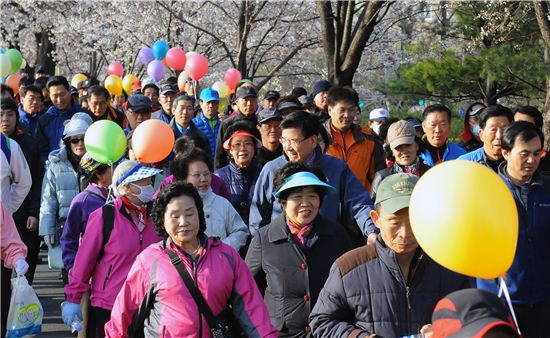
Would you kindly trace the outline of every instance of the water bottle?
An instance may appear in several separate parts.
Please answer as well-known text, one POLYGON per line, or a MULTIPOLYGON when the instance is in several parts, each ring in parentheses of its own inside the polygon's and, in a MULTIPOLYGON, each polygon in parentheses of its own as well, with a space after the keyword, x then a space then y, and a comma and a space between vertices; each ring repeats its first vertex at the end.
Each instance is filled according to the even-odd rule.
POLYGON ((76 337, 81 330, 82 330, 82 326, 81 322, 76 314, 71 323, 71 331, 72 335, 76 337))

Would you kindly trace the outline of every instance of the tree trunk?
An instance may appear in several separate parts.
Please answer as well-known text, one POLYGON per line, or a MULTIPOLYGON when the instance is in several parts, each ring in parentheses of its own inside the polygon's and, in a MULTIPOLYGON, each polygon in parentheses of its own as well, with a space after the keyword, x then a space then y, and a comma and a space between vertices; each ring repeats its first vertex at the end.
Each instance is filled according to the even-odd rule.
POLYGON ((55 47, 49 38, 47 29, 44 29, 40 32, 35 34, 37 45, 37 52, 35 64, 37 66, 42 66, 46 74, 53 75, 55 71, 55 67, 56 65, 52 57, 52 52, 54 51, 55 47))
MULTIPOLYGON (((533 2, 536 16, 540 31, 544 41, 547 49, 550 48, 550 19, 549 17, 550 13, 549 11, 550 5, 548 1, 541 1, 539 2, 533 2)), ((550 146, 550 80, 550 76, 547 81, 547 89, 545 102, 543 110, 543 115, 544 125, 543 130, 545 137, 545 147, 547 150, 550 146)))

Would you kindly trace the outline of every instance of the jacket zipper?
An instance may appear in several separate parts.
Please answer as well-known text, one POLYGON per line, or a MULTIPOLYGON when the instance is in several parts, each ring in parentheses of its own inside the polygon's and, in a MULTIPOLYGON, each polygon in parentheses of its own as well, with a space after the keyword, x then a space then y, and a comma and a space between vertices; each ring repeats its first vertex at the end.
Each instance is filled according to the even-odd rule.
POLYGON ((112 269, 112 265, 110 265, 109 268, 107 275, 104 281, 103 288, 104 291, 106 287, 106 284, 110 276, 112 269))

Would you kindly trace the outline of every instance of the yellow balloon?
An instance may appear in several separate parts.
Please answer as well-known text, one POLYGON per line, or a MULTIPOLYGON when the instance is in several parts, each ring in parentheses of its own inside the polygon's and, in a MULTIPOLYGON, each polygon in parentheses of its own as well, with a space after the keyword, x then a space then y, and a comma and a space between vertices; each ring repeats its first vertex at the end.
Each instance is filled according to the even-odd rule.
POLYGON ((132 87, 135 81, 139 80, 138 79, 134 74, 129 74, 125 76, 124 77, 122 81, 122 86, 127 95, 130 95, 132 91, 132 87))
POLYGON ((105 80, 105 87, 111 94, 112 95, 117 96, 121 96, 122 94, 122 80, 117 76, 113 75, 109 75, 105 80))
POLYGON ((512 264, 515 254, 518 235, 518 217, 515 202, 511 193, 501 178, 489 168, 475 162, 456 160, 443 163, 427 171, 417 183, 411 197, 409 212, 412 230, 420 246, 431 258, 446 268, 465 275, 481 278, 495 278, 504 274, 512 264))
POLYGON ((218 106, 218 113, 223 113, 228 105, 229 103, 229 98, 227 97, 223 97, 225 98, 220 98, 220 100, 218 106))
POLYGON ((87 80, 88 78, 86 75, 79 73, 75 75, 74 75, 71 81, 71 86, 74 86, 72 87, 77 88, 78 84, 83 81, 87 80))
POLYGON ((224 81, 217 81, 212 85, 212 89, 213 89, 218 92, 220 98, 224 98, 228 96, 230 88, 229 87, 224 81))

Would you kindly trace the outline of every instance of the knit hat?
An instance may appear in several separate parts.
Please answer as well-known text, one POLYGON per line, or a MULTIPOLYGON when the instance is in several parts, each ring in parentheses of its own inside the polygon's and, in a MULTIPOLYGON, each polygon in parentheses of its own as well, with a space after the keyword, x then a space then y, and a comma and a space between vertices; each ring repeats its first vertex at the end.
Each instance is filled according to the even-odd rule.
POLYGON ((316 81, 313 86, 313 97, 315 97, 318 93, 322 92, 327 91, 331 88, 331 84, 329 81, 325 80, 318 80, 320 81, 316 81))

